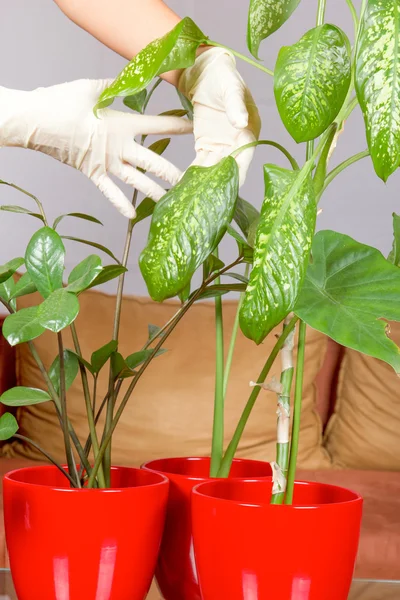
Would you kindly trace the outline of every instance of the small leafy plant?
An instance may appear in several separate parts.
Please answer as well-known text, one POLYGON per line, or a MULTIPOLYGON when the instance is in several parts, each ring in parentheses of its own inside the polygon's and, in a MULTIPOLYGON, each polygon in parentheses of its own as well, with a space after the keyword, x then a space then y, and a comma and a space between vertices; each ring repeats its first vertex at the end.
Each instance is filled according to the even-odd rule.
MULTIPOLYGON (((302 6, 300 0, 250 0, 247 39, 254 59, 226 49, 273 78, 275 98, 282 121, 296 143, 305 143, 305 162, 300 167, 288 150, 272 139, 252 143, 277 148, 288 160, 288 169, 272 164, 264 164, 265 198, 260 212, 238 195, 238 169, 234 158, 248 146, 240 148, 213 167, 190 167, 179 184, 155 204, 146 198, 137 206, 137 218, 129 223, 123 260, 118 261, 107 248, 96 246, 111 257, 115 264, 103 266, 98 255, 90 255, 70 273, 67 287, 62 284, 65 247, 56 230, 62 216, 49 228, 41 203, 35 198, 40 212, 29 214, 42 220, 44 226, 31 238, 24 258, 12 260, 0 269, 0 299, 11 313, 4 323, 4 335, 12 345, 28 342, 43 374, 48 391, 16 388, 4 393, 0 401, 12 407, 52 400, 56 407, 64 433, 69 478, 73 487, 110 485, 111 437, 131 394, 150 362, 158 356, 171 331, 197 300, 214 297, 217 335, 215 392, 211 476, 226 477, 248 419, 262 387, 276 390, 278 403, 277 458, 273 464, 274 482, 272 503, 292 503, 298 447, 307 324, 343 345, 385 361, 400 374, 400 350, 389 337, 388 320, 400 321, 399 218, 394 216, 395 242, 388 261, 378 250, 334 231, 315 232, 319 201, 328 185, 346 168, 369 155, 378 176, 385 181, 400 166, 400 0, 364 0, 359 15, 351 0, 344 0, 354 18, 354 46, 339 27, 324 22, 327 0, 319 0, 315 27, 292 46, 281 48, 273 71, 257 62, 260 45, 302 6), (158 302, 178 295, 182 303, 175 315, 163 328, 150 328, 149 338, 140 350, 125 358, 118 353, 118 336, 123 285, 132 233, 137 221, 152 216, 148 241, 140 256, 140 267, 151 297, 158 302), (224 402, 238 329, 259 345, 278 325, 283 329, 252 390, 230 444, 224 449, 224 402), (108 345, 95 351, 90 359, 82 357, 74 321, 79 311, 79 293, 115 277, 119 277, 113 337, 108 345), (346 120, 359 105, 364 116, 368 148, 332 169, 328 167, 346 120), (90 431, 89 440, 83 445, 77 438, 67 415, 66 392, 79 371, 82 379, 90 431), (225 363, 224 359, 222 296, 232 290, 242 293, 225 363), (59 352, 49 372, 45 371, 32 341, 47 328, 58 336, 59 352), (88 381, 92 376, 95 390, 97 374, 109 362, 110 387, 96 414, 95 398, 88 381), (237 240, 237 258, 227 266, 219 259, 218 246, 226 234, 237 240), (16 297, 38 290, 44 300, 37 307, 16 311, 16 297), (282 360, 281 381, 264 383, 278 354, 282 360), (63 349, 62 329, 72 327, 74 349, 63 349), (106 423, 100 439, 96 427, 98 413, 106 410, 106 423), (193 274, 202 268, 203 280, 199 288, 191 290, 193 274), (131 378, 129 389, 115 408, 123 379, 131 378), (297 365, 293 362, 294 328, 299 327, 297 365), (15 283, 12 275, 25 263, 26 273, 15 283), (290 398, 294 381, 293 419, 290 398), (93 448, 94 462, 89 462, 89 449, 93 448), (82 466, 76 467, 74 449, 82 466), (235 267, 244 264, 244 275, 235 267)), ((159 81, 147 92, 151 80, 165 72, 193 65, 199 45, 226 47, 211 40, 187 17, 168 34, 150 44, 131 61, 96 103, 96 113, 121 95, 129 108, 143 113, 159 81)), ((0 419, 0 435, 4 439, 18 433, 16 421, 8 412, 0 419)), ((192 110, 189 100, 183 97, 184 110, 174 114, 185 114, 192 110)), ((162 153, 168 142, 160 141, 150 148, 162 153)), ((5 210, 30 213, 23 207, 1 207, 5 210)), ((69 216, 96 220, 86 215, 75 214, 69 216)))

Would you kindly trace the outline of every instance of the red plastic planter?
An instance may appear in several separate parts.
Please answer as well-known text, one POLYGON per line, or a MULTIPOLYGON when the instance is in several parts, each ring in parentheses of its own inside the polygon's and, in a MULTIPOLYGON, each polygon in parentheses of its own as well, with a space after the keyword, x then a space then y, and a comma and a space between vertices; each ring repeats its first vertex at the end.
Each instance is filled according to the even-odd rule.
POLYGON ((362 510, 362 499, 356 494, 343 488, 317 483, 299 482, 295 484, 294 506, 276 506, 269 503, 271 492, 271 481, 249 481, 220 480, 197 485, 193 491, 192 506, 194 545, 202 596, 204 600, 347 600, 352 578, 358 545, 362 510))
MULTIPOLYGON (((194 486, 209 479, 210 458, 173 458, 152 461, 143 465, 144 469, 162 473, 170 479, 170 489, 166 522, 159 559, 156 570, 156 576, 158 584, 165 600, 201 600, 193 549, 193 541, 191 521, 191 493, 194 486)), ((231 477, 238 478, 271 478, 271 469, 269 463, 255 461, 236 459, 232 465, 231 477)), ((223 595, 217 600, 232 600, 227 596, 223 595)))
POLYGON ((165 477, 138 469, 116 468, 112 469, 112 490, 77 490, 69 488, 68 480, 53 466, 38 466, 9 472, 4 479, 4 509, 6 537, 13 579, 19 600, 144 600, 151 584, 162 535, 169 484, 165 477))

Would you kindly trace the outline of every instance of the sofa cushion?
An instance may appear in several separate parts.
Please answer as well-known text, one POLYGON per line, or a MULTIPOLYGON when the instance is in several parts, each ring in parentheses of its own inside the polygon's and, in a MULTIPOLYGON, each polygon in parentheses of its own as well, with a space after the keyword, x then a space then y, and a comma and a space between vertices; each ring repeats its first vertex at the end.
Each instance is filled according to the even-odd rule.
MULTIPOLYGON (((346 349, 340 372, 336 409, 327 428, 325 442, 328 450, 336 466, 357 469, 400 470, 400 380, 390 365, 371 357, 346 349)), ((400 346, 400 323, 392 323, 390 337, 400 346)))
MULTIPOLYGON (((115 464, 136 465, 158 457, 180 455, 206 455, 210 453, 214 389, 214 367, 215 343, 213 303, 197 303, 187 314, 167 341, 168 352, 154 360, 138 384, 116 431, 113 444, 113 459, 115 464)), ((326 347, 326 337, 310 329, 307 338, 307 348, 300 456, 300 464, 309 468, 328 467, 330 463, 326 452, 321 445, 321 425, 314 408, 316 395, 314 381, 324 359, 326 347)), ((264 344, 258 347, 239 333, 226 402, 226 442, 230 439, 250 392, 249 380, 256 380, 275 341, 275 330, 264 344)), ((123 301, 122 319, 119 350, 125 357, 142 347, 147 338, 147 327, 149 323, 161 326, 169 320, 179 307, 174 301, 157 304, 147 299, 126 297, 123 301)), ((98 292, 90 291, 80 296, 81 309, 76 324, 84 357, 90 360, 91 352, 109 341, 111 336, 115 298, 98 292)), ((276 434, 276 397, 273 393, 262 391, 242 439, 239 455, 267 460, 274 459, 276 434)), ((39 442, 59 459, 63 460, 63 444, 58 421, 51 402, 17 410, 21 433, 39 442)), ((80 438, 84 440, 87 435, 85 405, 79 377, 68 391, 68 409, 70 418, 80 438)), ((17 346, 17 374, 19 385, 43 387, 41 375, 26 345, 17 346)), ((58 353, 56 336, 47 332, 34 342, 47 368, 58 353)), ((3 451, 6 455, 39 458, 39 454, 32 447, 15 442, 5 445, 3 451)), ((224 302, 225 338, 228 345, 237 307, 237 302, 224 302)), ((107 391, 108 373, 105 368, 100 374, 98 385, 98 405, 107 391)), ((38 298, 33 295, 21 299, 20 307, 38 303, 38 298)), ((72 348, 71 335, 67 330, 64 334, 65 347, 72 348)), ((279 377, 278 363, 271 374, 279 377)))

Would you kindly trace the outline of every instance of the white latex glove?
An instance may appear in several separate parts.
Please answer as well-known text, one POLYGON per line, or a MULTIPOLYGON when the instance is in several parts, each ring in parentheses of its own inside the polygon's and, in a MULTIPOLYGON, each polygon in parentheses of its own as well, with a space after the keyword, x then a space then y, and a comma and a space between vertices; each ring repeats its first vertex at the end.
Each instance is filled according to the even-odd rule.
MULTIPOLYGON (((219 48, 210 48, 197 57, 195 64, 184 71, 179 81, 179 90, 192 101, 194 108, 194 127, 196 158, 194 164, 205 166, 210 166, 215 164, 234 150, 257 139, 260 133, 261 123, 258 111, 250 92, 236 68, 236 62, 234 57, 229 51, 219 48)), ((254 148, 241 152, 237 158, 240 174, 240 184, 243 184, 255 150, 254 148)))
POLYGON ((0 146, 18 146, 43 152, 81 171, 94 182, 100 190, 122 214, 129 218, 135 218, 135 210, 129 200, 108 175, 113 175, 155 200, 159 200, 166 192, 163 188, 134 167, 139 167, 163 179, 171 186, 175 185, 181 176, 181 171, 168 161, 135 142, 134 137, 141 134, 176 134, 191 133, 192 125, 187 120, 176 117, 143 116, 107 109, 100 110, 98 119, 92 112, 99 96, 112 80, 80 80, 46 88, 39 88, 30 92, 10 90, 0 87, 0 146))

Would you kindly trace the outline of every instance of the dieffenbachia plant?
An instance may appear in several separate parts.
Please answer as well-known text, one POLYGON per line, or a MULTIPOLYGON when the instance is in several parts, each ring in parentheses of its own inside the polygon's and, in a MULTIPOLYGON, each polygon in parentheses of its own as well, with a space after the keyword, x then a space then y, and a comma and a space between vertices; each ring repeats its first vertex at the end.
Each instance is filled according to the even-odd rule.
MULTIPOLYGON (((104 268, 98 256, 91 255, 71 272, 67 287, 61 284, 65 248, 56 230, 59 220, 49 228, 41 205, 33 216, 42 220, 45 226, 31 239, 24 258, 14 260, 0 268, 0 297, 11 313, 3 329, 11 344, 28 341, 42 371, 48 390, 11 389, 0 400, 13 406, 53 400, 63 428, 72 485, 109 485, 111 437, 130 396, 149 363, 158 356, 168 335, 197 299, 214 298, 217 330, 215 399, 211 475, 226 477, 248 419, 262 387, 276 390, 278 401, 278 432, 273 503, 292 502, 298 445, 307 324, 346 346, 385 361, 400 374, 400 350, 388 335, 388 320, 400 321, 399 225, 395 218, 395 244, 388 260, 377 250, 334 231, 315 232, 319 201, 328 185, 346 168, 369 155, 378 176, 385 180, 400 166, 400 0, 364 0, 359 14, 351 0, 345 0, 354 21, 354 44, 337 25, 324 22, 327 0, 319 0, 315 26, 297 42, 280 50, 274 71, 258 63, 259 46, 302 6, 301 0, 250 0, 247 33, 248 47, 254 58, 229 50, 273 79, 275 98, 282 121, 295 142, 305 144, 305 162, 299 166, 289 151, 274 140, 263 140, 253 143, 279 149, 288 161, 286 168, 269 163, 264 166, 265 196, 260 212, 238 195, 238 171, 235 159, 242 147, 213 167, 194 167, 156 204, 146 198, 137 208, 137 218, 129 224, 123 259, 119 263, 107 248, 97 246, 116 261, 104 268), (148 242, 140 257, 140 268, 152 298, 158 302, 178 295, 182 304, 175 317, 161 329, 150 327, 150 338, 139 351, 124 359, 118 352, 118 334, 123 284, 133 229, 137 222, 150 216, 151 220, 148 242), (238 328, 258 345, 278 326, 281 332, 251 392, 231 442, 224 448, 224 403, 238 328), (79 293, 117 275, 119 279, 114 334, 109 344, 94 352, 90 360, 81 356, 78 337, 73 323, 79 308, 79 293), (331 170, 329 164, 347 118, 359 104, 364 116, 368 148, 331 170), (78 441, 66 411, 66 389, 79 370, 82 378, 91 434, 85 446, 78 441), (227 355, 224 362, 222 296, 232 290, 242 293, 227 355), (32 340, 48 328, 59 336, 59 354, 47 373, 37 354, 32 340), (101 438, 97 432, 96 398, 88 382, 91 376, 96 390, 97 374, 109 361, 111 387, 97 410, 106 410, 106 423, 101 438), (239 253, 229 266, 219 259, 218 247, 225 235, 235 238, 239 253), (39 291, 44 299, 37 307, 16 311, 16 296, 39 291), (280 381, 266 381, 278 355, 283 363, 280 381), (63 349, 62 328, 72 327, 75 348, 63 349), (122 382, 125 377, 131 377, 129 388, 115 409, 122 382), (192 291, 192 276, 202 268, 202 284, 192 291), (16 284, 11 275, 25 263, 26 272, 16 284), (295 330, 298 326, 297 361, 295 366, 292 352, 295 330), (78 453, 82 468, 77 474, 73 447, 78 453), (289 401, 294 380, 294 412, 289 401), (88 464, 89 449, 93 448, 94 464, 88 464), (244 264, 245 275, 235 267, 244 264)), ((129 108, 143 113, 159 79, 148 93, 147 89, 153 79, 166 71, 192 66, 200 45, 223 46, 211 40, 187 17, 168 34, 148 46, 133 59, 97 101, 95 114, 121 96, 129 108)), ((7 413, 0 421, 0 435, 4 438, 18 431, 15 419, 7 413)), ((184 109, 174 114, 191 114, 190 102, 181 96, 184 109)), ((169 142, 160 141, 151 148, 161 153, 169 142)), ((1 207, 16 212, 31 212, 21 207, 1 207)))

